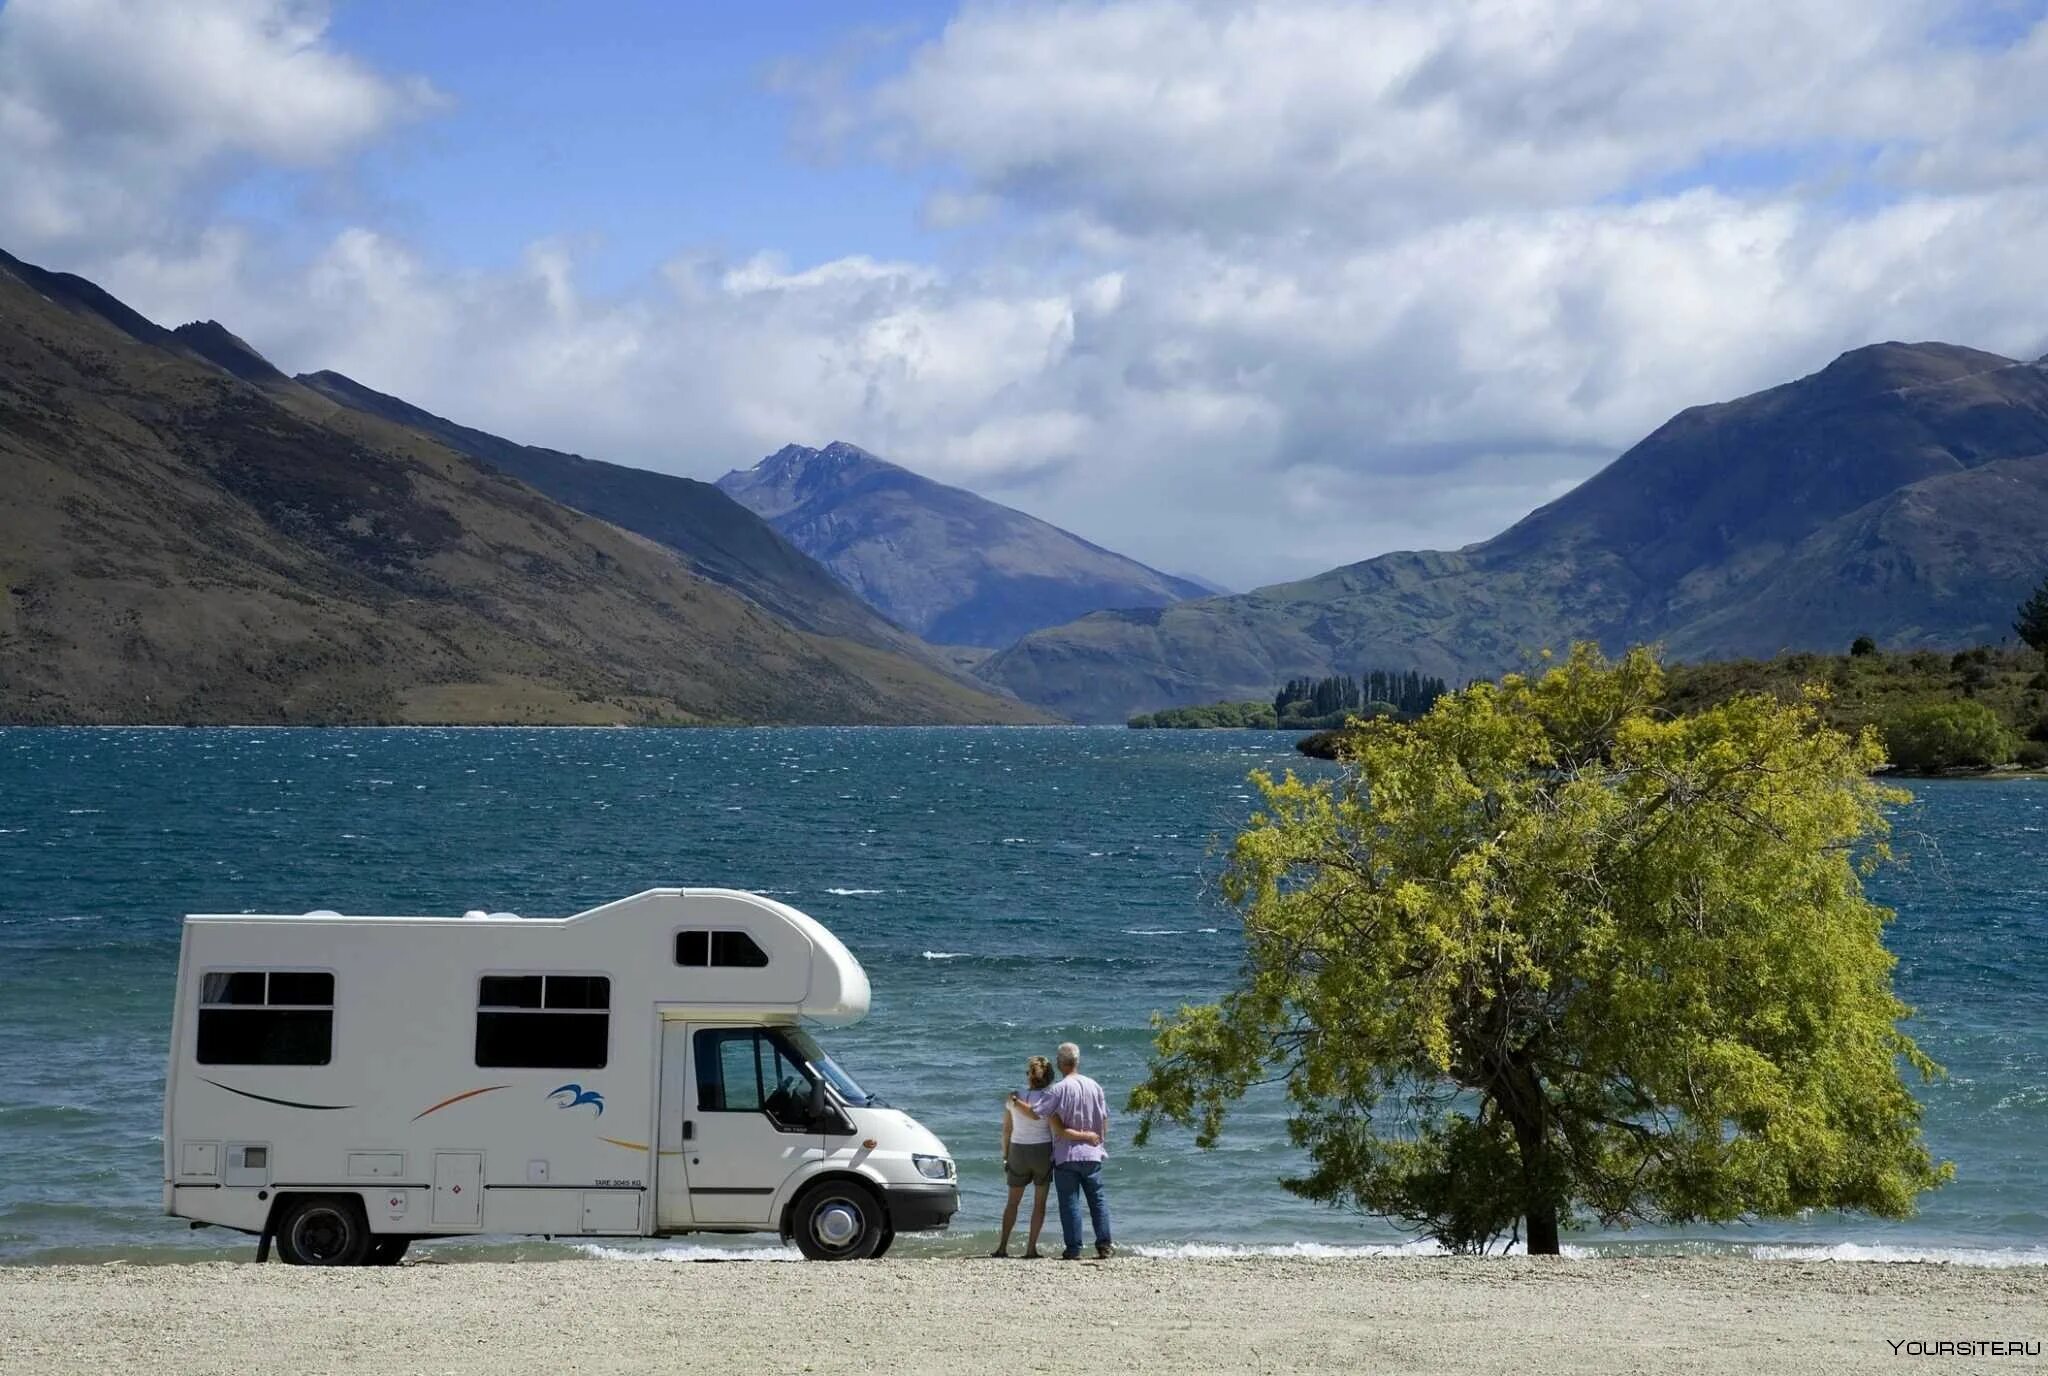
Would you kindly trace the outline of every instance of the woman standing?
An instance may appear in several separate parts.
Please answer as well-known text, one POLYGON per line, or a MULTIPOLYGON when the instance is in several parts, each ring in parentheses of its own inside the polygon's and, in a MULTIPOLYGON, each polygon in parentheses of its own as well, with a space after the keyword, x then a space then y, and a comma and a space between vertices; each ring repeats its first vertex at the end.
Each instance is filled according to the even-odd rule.
POLYGON ((1052 1126, 1034 1112, 1027 1100, 1052 1083, 1052 1066, 1044 1056, 1032 1056, 1026 1065, 1027 1089, 1022 1099, 1014 1094, 1005 1104, 1002 1125, 1002 1154, 1009 1191, 998 1247, 989 1255, 999 1258, 1008 1257, 1008 1242, 1017 1219, 1025 1186, 1034 1184, 1036 1189, 1025 1254, 1026 1259, 1039 1258, 1038 1243, 1045 1217, 1047 1196, 1052 1174, 1052 1126))

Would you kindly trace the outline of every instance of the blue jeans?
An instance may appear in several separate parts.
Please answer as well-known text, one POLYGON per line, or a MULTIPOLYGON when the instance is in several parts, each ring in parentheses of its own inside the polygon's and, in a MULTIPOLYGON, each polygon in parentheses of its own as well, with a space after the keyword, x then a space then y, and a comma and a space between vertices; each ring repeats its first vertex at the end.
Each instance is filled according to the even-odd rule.
POLYGON ((1059 1209, 1065 1254, 1069 1257, 1079 1255, 1082 1239, 1080 1195, 1086 1195, 1094 1236, 1098 1247, 1112 1242, 1111 1222, 1099 1162, 1086 1161, 1063 1163, 1055 1166, 1053 1174, 1059 1209))

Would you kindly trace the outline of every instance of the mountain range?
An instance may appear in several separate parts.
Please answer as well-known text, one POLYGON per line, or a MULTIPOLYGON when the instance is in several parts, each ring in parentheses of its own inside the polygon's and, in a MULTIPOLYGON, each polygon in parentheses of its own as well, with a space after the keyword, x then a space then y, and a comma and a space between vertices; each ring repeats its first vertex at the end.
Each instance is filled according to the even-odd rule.
POLYGON ((1408 665, 1455 680, 1514 669, 1541 650, 1589 637, 1611 648, 1658 640, 1677 658, 1767 655, 1785 648, 1838 650, 1863 633, 1890 647, 1943 647, 2004 639, 2014 607, 2048 570, 2048 360, 2031 363, 1951 345, 1885 343, 1847 352, 1820 372, 1748 397, 1684 410, 1586 482, 1491 539, 1456 551, 1391 553, 1292 583, 1164 607, 1101 611, 1024 637, 977 667, 984 678, 1072 719, 1099 721, 1177 705, 1269 696, 1276 684, 1382 664, 1408 665))
POLYGON ((67 722, 715 722, 1007 722, 1044 720, 1041 713, 944 667, 935 653, 852 598, 823 570, 715 488, 527 448, 443 421, 330 374, 292 380, 217 322, 163 329, 88 281, 0 257, 0 721, 67 722))
POLYGON ((1870 345, 1782 387, 1683 411, 1580 486, 1490 539, 1455 551, 1393 553, 1236 596, 1140 564, 1015 510, 912 473, 848 443, 787 447, 714 485, 519 443, 445 418, 331 371, 288 376, 218 321, 162 328, 86 280, 0 256, 0 721, 147 722, 944 722, 1107 721, 1161 708, 1269 696, 1280 682, 1392 665, 1456 680, 1508 670, 1572 640, 1658 641, 1681 660, 1843 647, 1861 634, 1898 649, 2002 640, 2014 607, 2048 570, 2048 366, 1940 343, 1870 345))
POLYGON ((941 484, 842 441, 816 449, 791 444, 744 470, 727 473, 717 485, 834 573, 847 587, 899 624, 936 644, 997 649, 1034 630, 1060 624, 1102 608, 1156 608, 1211 594, 1209 586, 1154 570, 1033 517, 960 488, 941 484))

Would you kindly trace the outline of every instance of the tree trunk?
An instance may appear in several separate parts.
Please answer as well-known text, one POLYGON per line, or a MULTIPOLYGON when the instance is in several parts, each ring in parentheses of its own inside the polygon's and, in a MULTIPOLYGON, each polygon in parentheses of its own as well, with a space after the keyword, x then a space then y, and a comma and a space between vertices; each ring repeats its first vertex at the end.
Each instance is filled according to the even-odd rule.
POLYGON ((1556 1183, 1552 1178, 1547 1129, 1547 1102, 1538 1077, 1524 1065, 1513 1065, 1505 1088, 1510 1091, 1499 1100, 1514 1130, 1521 1165, 1526 1246, 1529 1255, 1559 1255, 1560 1247, 1556 1183))
POLYGON ((1525 1221, 1528 1255, 1556 1255, 1560 1253, 1559 1225, 1556 1207, 1547 1200, 1540 1202, 1533 1200, 1528 1203, 1525 1221))

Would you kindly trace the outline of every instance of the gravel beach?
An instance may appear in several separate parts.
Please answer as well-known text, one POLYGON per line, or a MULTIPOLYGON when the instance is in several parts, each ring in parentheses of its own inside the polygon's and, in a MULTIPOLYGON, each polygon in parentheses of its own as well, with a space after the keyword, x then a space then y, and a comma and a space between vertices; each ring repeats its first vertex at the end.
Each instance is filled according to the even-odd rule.
POLYGON ((1445 1259, 1165 1261, 1122 1257, 1106 1264, 910 1260, 849 1265, 585 1261, 409 1264, 393 1269, 322 1271, 242 1264, 0 1268, 0 1373, 301 1373, 722 1372, 905 1373, 1043 1371, 1060 1367, 1131 1373, 1348 1371, 1401 1372, 1828 1372, 1900 1364, 1955 1371, 2037 1366, 2042 1357, 1914 1355, 1898 1343, 2048 1341, 2048 1269, 1698 1259, 1445 1259))

